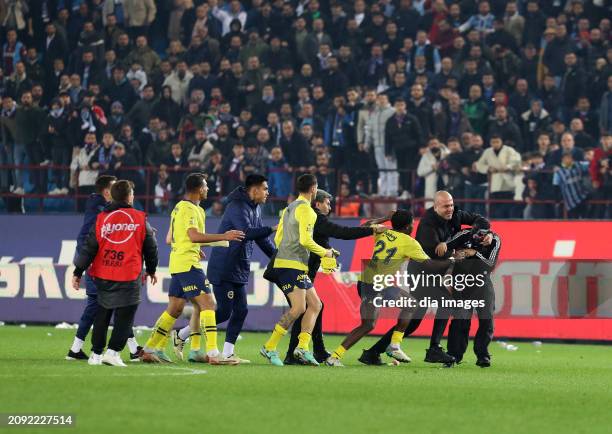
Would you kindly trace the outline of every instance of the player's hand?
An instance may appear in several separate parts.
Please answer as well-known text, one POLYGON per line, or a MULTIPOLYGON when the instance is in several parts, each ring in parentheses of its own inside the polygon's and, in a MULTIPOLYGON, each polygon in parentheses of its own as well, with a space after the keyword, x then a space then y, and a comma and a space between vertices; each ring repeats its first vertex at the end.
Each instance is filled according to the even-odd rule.
POLYGON ((436 256, 437 254, 440 258, 441 257, 445 255, 447 251, 447 244, 443 242, 441 242, 436 246, 435 250, 436 256))
POLYGON ((277 231, 278 227, 278 224, 273 226, 272 225, 271 229, 273 232, 277 231))
POLYGON ((72 286, 74 290, 78 291, 80 288, 80 284, 81 278, 76 276, 73 276, 72 279, 72 286))
POLYGON ((377 224, 372 226, 373 230, 375 234, 380 234, 385 232, 389 229, 383 225, 379 224, 377 224))
POLYGON ((490 233, 486 235, 481 242, 481 245, 485 246, 489 246, 492 243, 493 239, 493 235, 490 233))
POLYGON ((202 249, 201 251, 200 249, 199 254, 200 259, 205 259, 206 257, 205 253, 202 249))
POLYGON ((229 230, 224 233, 224 240, 229 241, 242 241, 245 237, 245 236, 244 232, 237 230, 229 230))
POLYGON ((149 278, 152 285, 156 285, 157 281, 157 278, 155 274, 147 274, 147 275, 149 278))

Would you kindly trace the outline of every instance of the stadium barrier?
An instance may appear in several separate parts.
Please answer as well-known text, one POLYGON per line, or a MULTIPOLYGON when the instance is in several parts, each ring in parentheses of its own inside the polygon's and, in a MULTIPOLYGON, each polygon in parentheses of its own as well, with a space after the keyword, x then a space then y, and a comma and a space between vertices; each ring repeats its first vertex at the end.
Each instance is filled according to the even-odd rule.
MULTIPOLYGON (((286 172, 290 174, 293 186, 298 175, 309 172, 317 175, 322 188, 324 180, 322 176, 326 177, 330 191, 335 197, 335 216, 348 218, 377 216, 388 212, 390 206, 411 207, 417 216, 421 215, 426 208, 430 206, 432 198, 424 197, 422 179, 418 177, 415 170, 358 170, 350 175, 344 170, 329 169, 324 175, 316 168, 304 167, 292 170, 278 169, 271 169, 270 173, 286 172), (375 193, 376 177, 382 172, 397 172, 410 178, 409 196, 381 197, 375 193), (342 195, 341 186, 348 178, 351 188, 359 190, 360 194, 342 195)), ((69 167, 49 164, 44 166, 36 165, 0 165, 0 170, 13 171, 23 171, 25 176, 26 194, 18 195, 0 188, 0 213, 4 202, 4 210, 11 212, 75 212, 82 211, 86 199, 91 192, 92 186, 82 188, 74 180, 78 172, 69 167), (56 171, 64 171, 73 181, 73 187, 68 195, 50 195, 46 193, 35 192, 31 174, 35 173, 48 188, 54 186, 52 180, 56 171)), ((168 214, 171 207, 179 199, 174 193, 156 195, 155 190, 156 177, 161 167, 149 166, 123 167, 117 170, 98 171, 134 181, 136 185, 136 207, 145 210, 150 214, 168 214)), ((461 207, 473 209, 488 217, 496 217, 501 206, 512 207, 503 218, 523 219, 523 212, 526 202, 522 200, 490 198, 489 186, 483 198, 464 197, 462 193, 455 193, 455 203, 461 207)), ((587 202, 589 208, 588 219, 603 219, 612 218, 612 198, 607 197, 603 198, 590 198, 587 202)), ((563 200, 559 198, 537 199, 532 201, 534 206, 547 207, 547 218, 568 219, 568 211, 563 200)), ((264 209, 264 215, 277 215, 278 211, 287 203, 288 198, 274 195, 273 190, 264 209)), ((163 166, 169 174, 192 172, 193 168, 178 168, 163 166)), ((222 196, 216 196, 211 192, 207 205, 217 200, 223 200, 222 196)), ((527 176, 532 173, 553 173, 553 171, 535 171, 525 170, 520 172, 527 176)))
MULTIPOLYGON (((612 222, 547 222, 495 221, 492 228, 501 235, 502 245, 499 264, 493 275, 496 298, 496 336, 530 338, 612 340, 612 252, 609 248, 612 241, 612 222)), ((0 215, 0 320, 5 322, 36 323, 78 322, 84 305, 85 292, 71 290, 72 262, 76 248, 76 237, 83 217, 72 215, 37 216, 0 215)), ((354 241, 335 240, 332 245, 340 251, 341 271, 330 275, 319 273, 315 284, 325 304, 324 330, 328 333, 346 333, 358 323, 358 300, 355 284, 362 261, 372 255, 373 238, 354 241)), ((257 247, 254 251, 251 277, 248 287, 249 314, 245 326, 247 330, 269 330, 287 306, 282 293, 261 277, 268 260, 257 247)), ((136 325, 152 325, 166 304, 169 279, 167 268, 169 249, 162 241, 169 222, 167 217, 150 216, 150 223, 156 228, 160 252, 159 282, 155 285, 147 284, 142 293, 142 301, 136 317, 136 325)), ((387 311, 374 332, 385 332, 394 322, 394 311, 387 311)), ((416 334, 427 335, 431 330, 431 321, 428 317, 416 334)), ((206 229, 214 233, 218 227, 219 219, 209 218, 206 229)), ((342 219, 344 225, 358 225, 361 221, 357 219, 342 219)), ((276 224, 276 219, 266 219, 265 224, 276 224)))

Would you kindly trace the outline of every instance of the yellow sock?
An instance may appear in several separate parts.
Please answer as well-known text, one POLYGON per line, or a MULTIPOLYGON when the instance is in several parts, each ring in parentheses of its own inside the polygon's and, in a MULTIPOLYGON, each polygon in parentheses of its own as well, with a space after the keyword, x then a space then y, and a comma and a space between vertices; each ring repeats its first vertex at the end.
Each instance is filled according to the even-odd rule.
POLYGON ((391 344, 395 346, 399 347, 402 340, 404 336, 404 332, 394 331, 391 338, 391 344))
POLYGON ((157 350, 164 351, 167 346, 167 345, 169 338, 168 336, 164 336, 159 342, 156 348, 157 350))
POLYGON ((272 334, 264 346, 267 351, 276 351, 277 346, 281 339, 288 331, 278 324, 276 324, 272 334))
POLYGON ((157 348, 162 342, 165 337, 167 343, 168 337, 177 318, 172 317, 167 311, 164 311, 155 324, 154 329, 151 336, 145 345, 145 347, 152 350, 157 348))
POLYGON ((332 358, 333 357, 340 360, 343 357, 347 350, 341 345, 337 347, 332 354, 332 358))
POLYGON ((311 333, 301 332, 298 336, 299 343, 298 344, 298 348, 302 349, 307 350, 309 349, 309 345, 311 338, 311 333))
POLYGON ((200 312, 200 323, 206 339, 206 352, 217 350, 217 332, 215 312, 214 310, 205 310, 200 312))
POLYGON ((201 333, 191 333, 190 336, 190 349, 193 351, 200 351, 201 349, 201 333))

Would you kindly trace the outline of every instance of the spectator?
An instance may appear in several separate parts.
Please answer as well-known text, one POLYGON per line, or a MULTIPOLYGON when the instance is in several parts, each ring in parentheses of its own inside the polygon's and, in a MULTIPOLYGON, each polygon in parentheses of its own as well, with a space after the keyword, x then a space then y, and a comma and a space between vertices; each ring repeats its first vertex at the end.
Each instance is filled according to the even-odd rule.
POLYGON ((600 105, 599 126, 602 137, 606 133, 612 133, 612 74, 607 77, 607 91, 602 95, 600 105))
POLYGON ((583 69, 579 66, 576 54, 572 52, 565 53, 565 71, 561 81, 560 89, 563 95, 564 111, 567 117, 577 103, 579 96, 585 93, 586 85, 586 75, 583 69))
POLYGON ((78 153, 74 157, 71 163, 71 170, 77 175, 77 179, 75 185, 78 196, 77 205, 79 212, 82 212, 85 204, 85 200, 95 189, 95 182, 100 172, 91 165, 92 161, 99 148, 95 132, 88 132, 85 136, 83 145, 78 153))
POLYGON ((530 110, 522 113, 520 118, 522 127, 522 136, 526 150, 534 150, 536 145, 537 137, 541 132, 547 132, 550 128, 551 122, 549 114, 542 106, 542 101, 538 99, 532 99, 530 105, 530 110))
POLYGON ((485 133, 488 116, 488 109, 486 104, 482 98, 482 90, 479 84, 473 84, 469 90, 469 99, 465 104, 463 110, 467 117, 474 132, 481 135, 485 133))
MULTIPOLYGON (((146 74, 149 75, 155 69, 159 67, 160 59, 156 52, 148 46, 148 42, 146 36, 140 35, 135 37, 136 43, 136 47, 131 51, 129 53, 125 59, 125 63, 128 65, 132 65, 133 63, 137 63, 142 66, 146 74)), ((120 36, 119 40, 121 44, 122 39, 120 36)), ((121 57, 118 53, 118 57, 121 58, 121 57)), ((146 0, 149 1, 153 0, 146 0)))
POLYGON ((386 141, 386 129, 388 121, 392 118, 395 113, 395 109, 390 106, 388 98, 385 94, 379 94, 376 98, 376 106, 367 121, 365 127, 366 134, 364 138, 366 147, 373 150, 376 163, 380 173, 379 173, 377 190, 378 194, 384 197, 391 197, 397 194, 399 186, 399 181, 397 169, 397 160, 394 154, 387 152, 386 141))
POLYGON ((473 131, 468 118, 461 109, 461 101, 460 96, 456 93, 452 93, 449 98, 448 103, 448 107, 444 108, 434 115, 435 126, 434 131, 435 131, 434 135, 443 141, 446 141, 448 137, 459 137, 463 135, 463 133, 473 131))
POLYGON ((462 170, 464 158, 460 141, 458 138, 453 137, 447 142, 448 153, 439 163, 438 176, 442 176, 441 182, 438 182, 438 185, 442 184, 445 190, 449 192, 455 199, 460 199, 464 198, 464 189, 466 178, 462 170))
POLYGON ((595 144, 595 140, 589 134, 584 131, 584 124, 580 118, 573 118, 570 123, 570 130, 573 135, 576 146, 584 150, 588 148, 592 148, 595 144))
POLYGON ((556 150, 551 152, 547 155, 546 164, 550 166, 560 166, 562 162, 562 158, 565 153, 571 153, 572 155, 573 161, 584 161, 584 151, 580 148, 576 147, 574 137, 571 132, 564 132, 561 136, 561 147, 556 150))
POLYGON ((225 164, 224 171, 225 175, 222 182, 223 189, 222 194, 226 194, 232 191, 243 182, 244 179, 243 168, 245 164, 245 149, 244 144, 238 142, 232 147, 233 157, 227 160, 225 164))
MULTIPOLYGON (((268 162, 269 153, 267 149, 263 146, 259 140, 247 142, 245 159, 243 169, 244 176, 247 176, 251 174, 255 174, 266 175, 268 162)), ((268 131, 263 129, 259 131, 268 131)))
POLYGON ((53 169, 53 182, 56 187, 48 192, 49 195, 65 195, 69 193, 69 172, 64 167, 69 166, 71 161, 72 147, 71 138, 69 134, 69 123, 68 114, 64 109, 63 105, 60 99, 56 98, 51 102, 49 114, 46 119, 46 132, 42 133, 42 138, 45 155, 45 159, 50 160, 55 166, 65 166, 53 169))
POLYGON ((157 176, 157 181, 154 188, 155 197, 154 201, 154 205, 157 213, 167 212, 169 210, 171 201, 172 193, 172 187, 168 173, 165 169, 159 169, 157 176))
MULTIPOLYGON (((482 174, 490 174, 490 199, 507 201, 513 199, 514 195, 515 185, 514 172, 519 169, 521 161, 521 156, 515 149, 510 146, 505 145, 501 136, 494 133, 490 139, 490 148, 486 149, 476 163, 477 170, 482 174)), ((490 214, 492 218, 509 218, 513 217, 513 203, 502 202, 490 204, 491 208, 490 214)))
POLYGON ((147 34, 150 26, 156 18, 157 9, 154 0, 123 0, 123 11, 126 18, 126 26, 132 38, 137 38, 147 34))
POLYGON ((144 192, 144 184, 142 176, 139 171, 133 170, 133 168, 138 166, 137 160, 129 153, 126 152, 126 146, 120 142, 115 142, 113 146, 113 152, 110 160, 108 174, 111 174, 115 176, 119 179, 123 179, 128 180, 134 183, 136 191, 144 192))
POLYGON ((283 203, 274 199, 287 197, 293 190, 292 176, 287 163, 283 155, 282 150, 279 146, 274 146, 270 152, 270 158, 267 163, 268 182, 270 194, 269 203, 270 214, 276 216, 283 207, 283 203))
POLYGON ((287 120, 282 123, 282 136, 280 140, 280 147, 289 167, 295 170, 305 171, 307 167, 313 166, 314 162, 307 143, 295 130, 294 124, 291 121, 287 120))
MULTIPOLYGON (((210 157, 202 172, 207 175, 207 182, 209 189, 209 197, 218 197, 222 195, 222 179, 224 168, 223 161, 224 157, 218 150, 214 150, 210 153, 210 157)), ((182 184, 177 185, 173 185, 173 190, 180 189, 182 184)))
POLYGON ((561 191, 567 212, 568 218, 573 219, 586 218, 588 215, 588 210, 587 199, 589 195, 588 185, 590 185, 590 178, 588 172, 588 162, 584 161, 575 161, 572 152, 567 151, 562 154, 561 166, 556 168, 553 180, 553 184, 559 187, 561 191))
MULTIPOLYGON (((28 159, 28 164, 33 166, 41 164, 46 158, 39 140, 40 129, 44 122, 44 111, 38 107, 34 106, 31 92, 25 91, 21 96, 21 105, 17 106, 15 117, 15 130, 14 161, 16 165, 21 165, 25 164, 25 158, 26 154, 28 159)), ((46 193, 47 191, 43 174, 41 170, 32 170, 30 173, 30 181, 34 188, 33 193, 46 193)), ((24 188, 23 171, 16 171, 15 189, 14 194, 24 194, 24 188)))
MULTIPOLYGON (((440 163, 449 153, 447 147, 439 142, 436 138, 433 138, 428 141, 427 150, 422 155, 417 168, 417 176, 424 178, 425 185, 424 196, 427 199, 433 199, 435 193, 438 189, 440 163)), ((433 200, 427 200, 424 205, 426 209, 431 207, 433 204, 433 200)))
POLYGON ((401 198, 409 198, 413 187, 412 183, 411 174, 407 171, 416 169, 417 163, 414 157, 418 152, 419 148, 423 146, 425 141, 418 119, 411 114, 407 113, 405 100, 395 100, 395 115, 386 122, 385 129, 385 156, 394 156, 397 161, 397 166, 400 171, 400 188, 402 189, 401 198))
MULTIPOLYGON (((13 164, 15 153, 16 116, 17 104, 10 96, 6 95, 2 98, 2 109, 0 115, 0 126, 2 145, 0 148, 0 165, 13 164)), ((14 192, 16 175, 14 171, 4 169, 0 171, 0 192, 14 192)))
POLYGON ((495 108, 495 119, 489 122, 488 131, 489 137, 496 135, 500 136, 504 142, 512 142, 516 148, 522 150, 523 148, 523 143, 519 127, 513 120, 509 118, 507 109, 504 105, 500 105, 495 108))

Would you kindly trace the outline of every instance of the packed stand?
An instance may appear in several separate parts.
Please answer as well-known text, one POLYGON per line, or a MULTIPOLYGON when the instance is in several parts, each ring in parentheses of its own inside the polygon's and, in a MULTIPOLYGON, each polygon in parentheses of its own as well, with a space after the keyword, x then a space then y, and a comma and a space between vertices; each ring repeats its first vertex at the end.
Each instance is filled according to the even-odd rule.
POLYGON ((133 181, 149 212, 167 212, 181 196, 184 176, 195 171, 207 173, 211 199, 205 205, 210 216, 223 213, 223 198, 252 172, 268 176, 272 199, 266 211, 273 216, 291 199, 296 174, 316 173, 320 187, 337 195, 336 215, 359 216, 376 212, 376 202, 413 201, 414 208, 428 207, 436 189, 448 189, 462 207, 500 218, 610 218, 612 193, 612 37, 610 4, 602 0, 501 1, 449 0, 262 1, 42 0, 0 0, 1 47, 0 92, 2 96, 0 164, 0 195, 8 208, 25 195, 84 198, 93 190, 96 177, 104 172, 133 181))

